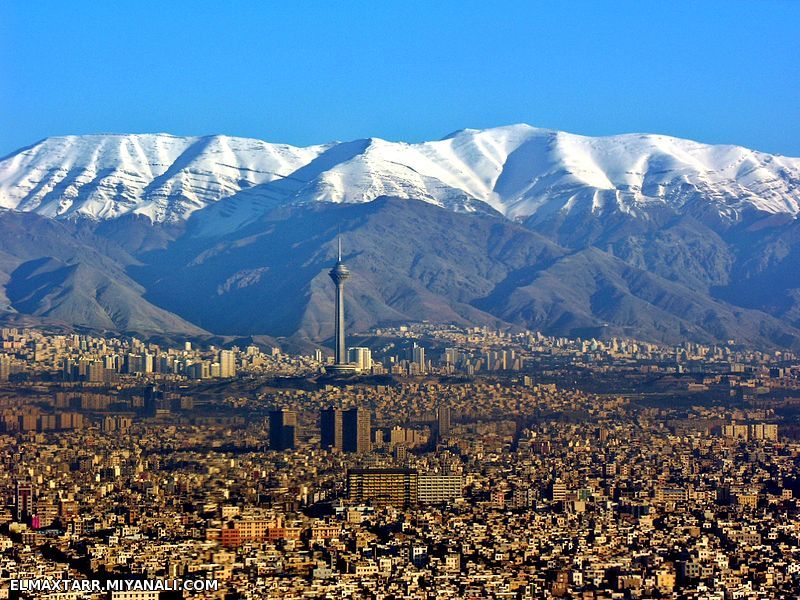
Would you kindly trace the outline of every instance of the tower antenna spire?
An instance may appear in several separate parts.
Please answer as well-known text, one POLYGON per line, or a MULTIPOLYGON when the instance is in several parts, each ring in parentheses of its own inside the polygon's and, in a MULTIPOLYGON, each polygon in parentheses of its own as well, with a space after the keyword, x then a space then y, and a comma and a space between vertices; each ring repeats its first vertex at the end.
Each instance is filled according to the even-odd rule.
POLYGON ((337 236, 338 246, 338 261, 341 262, 342 258, 342 257, 341 236, 339 235, 337 236))

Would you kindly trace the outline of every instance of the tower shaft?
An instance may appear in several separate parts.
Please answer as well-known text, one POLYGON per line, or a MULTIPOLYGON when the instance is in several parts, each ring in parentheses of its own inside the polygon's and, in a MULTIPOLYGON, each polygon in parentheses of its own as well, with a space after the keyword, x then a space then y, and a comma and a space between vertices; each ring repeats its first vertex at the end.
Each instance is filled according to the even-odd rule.
POLYGON ((335 308, 335 364, 340 365, 347 363, 344 323, 344 284, 343 280, 336 281, 335 308))

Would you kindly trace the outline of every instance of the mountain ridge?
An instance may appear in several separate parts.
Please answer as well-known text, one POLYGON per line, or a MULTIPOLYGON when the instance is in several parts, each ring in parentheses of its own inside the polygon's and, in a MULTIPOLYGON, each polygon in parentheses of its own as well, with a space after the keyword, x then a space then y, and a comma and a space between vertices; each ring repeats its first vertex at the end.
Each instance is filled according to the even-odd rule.
POLYGON ((418 199, 463 212, 477 211, 479 202, 512 219, 526 219, 541 213, 587 211, 595 215, 613 209, 645 216, 653 203, 679 209, 695 196, 715 205, 725 219, 737 220, 737 211, 750 208, 769 213, 800 214, 800 159, 771 155, 732 145, 711 145, 659 134, 628 134, 592 137, 518 124, 482 130, 464 129, 434 141, 416 143, 394 142, 373 138, 300 147, 222 135, 184 137, 167 134, 102 134, 48 138, 0 160, 0 206, 62 218, 112 219, 131 212, 146 215, 156 222, 186 220, 198 211, 241 194, 261 194, 282 203, 318 201, 347 202, 371 201, 382 195, 418 199))
POLYGON ((34 319, 108 330, 185 335, 278 336, 308 345, 330 339, 332 292, 326 273, 335 231, 344 232, 354 275, 348 286, 349 325, 360 330, 389 322, 425 320, 531 328, 558 335, 619 335, 672 343, 686 338, 709 343, 731 339, 764 347, 800 347, 800 159, 774 156, 731 145, 713 146, 663 135, 629 134, 591 138, 522 124, 484 130, 464 129, 434 141, 409 144, 370 138, 300 148, 229 136, 105 135, 51 138, 0 160, 0 320, 18 322, 34 319))

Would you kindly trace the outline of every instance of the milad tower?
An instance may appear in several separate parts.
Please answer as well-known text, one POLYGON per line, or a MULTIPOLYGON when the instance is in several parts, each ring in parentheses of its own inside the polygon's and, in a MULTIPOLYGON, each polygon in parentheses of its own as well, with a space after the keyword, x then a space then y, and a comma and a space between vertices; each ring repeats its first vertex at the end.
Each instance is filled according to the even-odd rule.
POLYGON ((344 296, 344 283, 350 276, 350 271, 344 264, 342 260, 341 238, 338 238, 338 260, 329 273, 336 287, 335 298, 335 357, 334 364, 326 366, 326 372, 333 374, 348 374, 355 373, 356 369, 355 365, 348 363, 347 358, 345 335, 344 296))

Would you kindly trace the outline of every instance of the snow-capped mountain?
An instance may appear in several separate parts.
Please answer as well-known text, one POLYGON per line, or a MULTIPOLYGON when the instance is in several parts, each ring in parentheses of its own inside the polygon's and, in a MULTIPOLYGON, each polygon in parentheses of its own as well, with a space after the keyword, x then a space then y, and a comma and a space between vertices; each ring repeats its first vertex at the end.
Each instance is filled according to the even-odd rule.
POLYGON ((119 135, 55 136, 0 160, 0 206, 60 218, 84 216, 96 219, 110 219, 129 213, 143 214, 158 222, 185 219, 194 211, 244 189, 289 175, 324 150, 324 145, 301 148, 251 139, 222 136, 194 137, 177 137, 165 134, 119 135))
POLYGON ((332 291, 328 275, 338 231, 346 232, 346 259, 354 275, 348 285, 350 326, 362 331, 382 323, 422 320, 519 326, 572 337, 623 335, 674 343, 687 339, 708 342, 733 339, 757 346, 800 349, 800 159, 775 156, 733 146, 712 146, 666 136, 636 134, 594 138, 520 125, 483 130, 463 130, 436 141, 409 144, 372 138, 302 148, 223 136, 181 138, 167 135, 102 135, 50 138, 0 160, 0 323, 39 323, 151 334, 287 336, 316 345, 332 335, 332 291))
POLYGON ((440 140, 413 144, 370 139, 301 148, 251 139, 217 136, 184 138, 165 135, 97 135, 50 138, 0 160, 0 206, 60 218, 87 217, 104 220, 128 213, 143 214, 158 222, 183 220, 196 211, 217 204, 200 218, 201 230, 231 229, 249 221, 274 203, 333 202, 367 202, 384 195, 418 199, 460 212, 493 209, 514 220, 537 215, 580 212, 595 215, 615 211, 646 218, 651 208, 666 207, 679 212, 702 202, 704 210, 712 207, 723 219, 736 220, 741 212, 750 209, 796 216, 800 211, 800 159, 777 156, 728 145, 709 145, 662 135, 632 134, 592 138, 522 124, 483 130, 464 129, 440 140))

